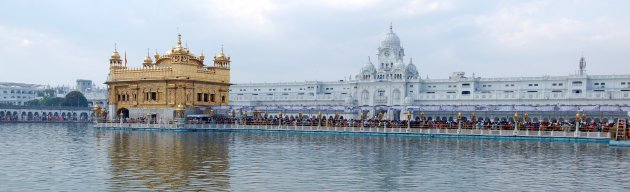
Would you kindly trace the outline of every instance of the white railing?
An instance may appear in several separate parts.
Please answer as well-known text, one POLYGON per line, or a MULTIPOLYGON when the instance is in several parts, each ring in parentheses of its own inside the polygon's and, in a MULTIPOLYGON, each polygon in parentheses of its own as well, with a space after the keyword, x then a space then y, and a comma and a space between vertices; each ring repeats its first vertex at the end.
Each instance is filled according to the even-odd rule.
POLYGON ((105 128, 121 128, 144 129, 169 129, 192 130, 266 130, 289 131, 329 132, 367 133, 396 134, 415 134, 438 135, 467 136, 513 136, 539 138, 571 138, 594 139, 610 139, 610 132, 579 132, 555 131, 540 131, 520 130, 516 131, 510 130, 497 130, 475 129, 430 129, 408 128, 374 128, 352 127, 336 127, 316 126, 286 125, 252 125, 230 124, 186 124, 178 126, 177 124, 142 124, 120 123, 98 123, 94 127, 105 128))

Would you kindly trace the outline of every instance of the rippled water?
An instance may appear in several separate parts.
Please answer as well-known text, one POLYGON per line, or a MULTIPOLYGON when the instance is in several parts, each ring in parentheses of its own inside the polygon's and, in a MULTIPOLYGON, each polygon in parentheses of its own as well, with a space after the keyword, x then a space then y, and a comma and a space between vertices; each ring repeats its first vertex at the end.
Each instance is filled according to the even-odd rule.
POLYGON ((321 134, 230 132, 162 132, 95 129, 89 125, 69 124, 0 124, 0 191, 99 191, 106 190, 121 191, 138 189, 159 190, 260 191, 387 191, 486 191, 490 190, 513 191, 630 191, 630 149, 610 147, 603 143, 586 143, 507 140, 491 140, 440 138, 424 138, 404 136, 372 136, 321 134))

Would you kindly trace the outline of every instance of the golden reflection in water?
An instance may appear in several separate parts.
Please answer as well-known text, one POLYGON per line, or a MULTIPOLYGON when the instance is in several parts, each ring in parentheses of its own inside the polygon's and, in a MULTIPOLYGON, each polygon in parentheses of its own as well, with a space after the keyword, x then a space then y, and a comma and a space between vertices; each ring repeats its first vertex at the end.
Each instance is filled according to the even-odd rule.
POLYGON ((161 132, 139 131, 112 131, 109 152, 109 159, 112 178, 109 184, 112 190, 123 190, 131 188, 157 190, 230 190, 228 171, 229 167, 228 158, 228 148, 225 142, 230 139, 219 137, 228 137, 227 134, 211 134, 199 132, 161 132))

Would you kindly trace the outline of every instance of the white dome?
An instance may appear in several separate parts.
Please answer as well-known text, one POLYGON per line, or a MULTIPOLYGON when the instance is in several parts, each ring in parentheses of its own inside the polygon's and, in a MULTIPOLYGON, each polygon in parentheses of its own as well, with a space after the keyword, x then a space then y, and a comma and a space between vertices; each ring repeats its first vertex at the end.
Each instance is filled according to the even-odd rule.
POLYGON ((413 62, 412 58, 411 57, 408 66, 407 64, 406 70, 407 78, 409 78, 414 79, 419 78, 419 74, 417 69, 413 62))
POLYGON ((366 72, 365 71, 372 73, 376 71, 376 68, 375 67, 371 62, 369 58, 368 61, 362 68, 362 72, 366 72))
POLYGON ((400 40, 398 36, 394 33, 392 28, 390 25, 390 31, 386 34, 384 38, 381 42, 381 47, 396 47, 400 46, 400 40))
POLYGON ((407 65, 406 70, 407 72, 412 73, 417 73, 417 69, 415 65, 411 63, 407 65))

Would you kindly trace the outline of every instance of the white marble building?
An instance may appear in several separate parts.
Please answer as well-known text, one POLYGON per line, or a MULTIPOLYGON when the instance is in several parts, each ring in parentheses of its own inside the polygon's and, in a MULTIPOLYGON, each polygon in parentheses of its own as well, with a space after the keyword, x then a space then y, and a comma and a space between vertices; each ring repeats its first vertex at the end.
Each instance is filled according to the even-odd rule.
POLYGON ((288 83, 260 83, 238 84, 231 86, 230 95, 230 106, 291 106, 300 105, 304 106, 321 105, 346 106, 407 106, 450 105, 454 106, 469 105, 614 105, 627 106, 630 102, 630 75, 589 75, 585 74, 586 62, 583 57, 576 63, 579 70, 576 74, 564 76, 514 77, 500 78, 484 78, 472 76, 468 76, 463 72, 454 72, 451 77, 444 79, 422 79, 416 66, 411 59, 405 60, 405 50, 401 47, 399 37, 395 34, 390 26, 389 32, 385 35, 378 48, 377 58, 373 60, 369 59, 354 79, 343 81, 311 81, 288 83))
POLYGON ((38 92, 44 89, 44 85, 28 84, 22 83, 18 83, 0 82, 0 105, 15 105, 20 106, 25 104, 25 102, 36 99, 38 92))

